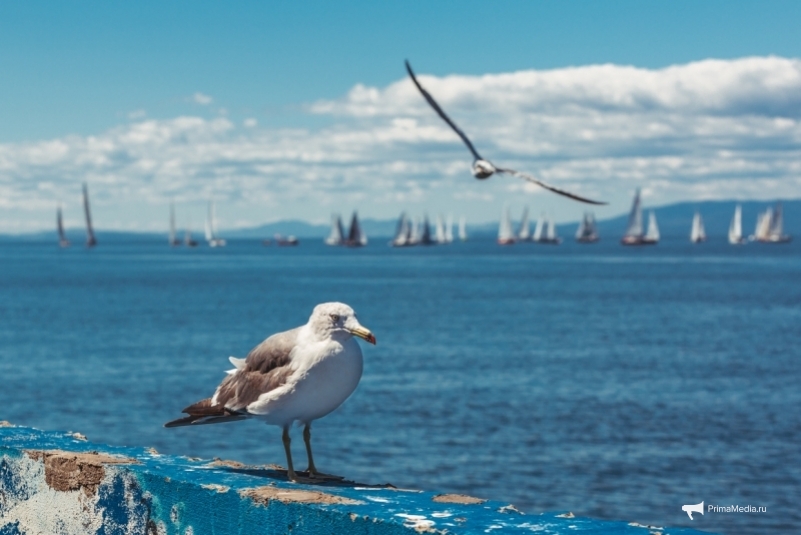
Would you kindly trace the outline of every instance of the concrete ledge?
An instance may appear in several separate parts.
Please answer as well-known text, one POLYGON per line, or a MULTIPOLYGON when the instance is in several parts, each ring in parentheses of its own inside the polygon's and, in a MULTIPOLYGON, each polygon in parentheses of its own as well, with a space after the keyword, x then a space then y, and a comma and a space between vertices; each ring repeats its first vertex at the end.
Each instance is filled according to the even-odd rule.
POLYGON ((319 485, 290 484, 280 467, 251 467, 228 461, 213 461, 161 455, 151 449, 115 447, 91 443, 79 434, 41 431, 0 422, 0 535, 69 534, 215 535, 285 533, 296 535, 334 533, 390 535, 403 533, 504 534, 540 533, 545 534, 695 535, 702 533, 691 529, 667 528, 574 517, 568 513, 522 514, 509 504, 470 497, 341 482, 319 485))

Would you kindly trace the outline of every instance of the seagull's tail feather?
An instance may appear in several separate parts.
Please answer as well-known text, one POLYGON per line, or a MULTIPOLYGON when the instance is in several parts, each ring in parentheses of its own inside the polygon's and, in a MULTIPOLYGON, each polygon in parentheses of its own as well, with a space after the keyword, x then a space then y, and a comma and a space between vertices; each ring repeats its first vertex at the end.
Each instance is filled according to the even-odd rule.
POLYGON ((213 405, 211 398, 207 398, 185 408, 182 412, 190 415, 185 417, 165 423, 163 426, 168 428, 192 425, 199 425, 230 422, 246 419, 248 415, 232 411, 221 405, 213 405))

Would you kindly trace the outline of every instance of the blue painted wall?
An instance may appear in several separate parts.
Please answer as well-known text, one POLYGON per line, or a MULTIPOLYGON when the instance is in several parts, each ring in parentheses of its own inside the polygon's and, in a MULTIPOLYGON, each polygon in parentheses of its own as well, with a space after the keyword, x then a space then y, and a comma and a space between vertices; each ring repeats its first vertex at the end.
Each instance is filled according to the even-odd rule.
POLYGON ((305 485, 288 482, 280 470, 161 455, 151 450, 92 444, 76 434, 48 432, 22 427, 0 426, 0 535, 34 534, 167 535, 249 535, 290 532, 294 535, 335 533, 388 535, 397 533, 508 534, 536 533, 546 535, 560 534, 683 535, 701 534, 695 530, 659 527, 572 517, 563 513, 524 515, 505 503, 489 501, 472 504, 434 502, 436 493, 338 482, 318 485, 305 485), (103 457, 85 456, 78 463, 70 461, 78 454, 97 453, 103 457), (127 464, 101 463, 110 456, 127 464), (263 496, 253 499, 254 492, 263 496))

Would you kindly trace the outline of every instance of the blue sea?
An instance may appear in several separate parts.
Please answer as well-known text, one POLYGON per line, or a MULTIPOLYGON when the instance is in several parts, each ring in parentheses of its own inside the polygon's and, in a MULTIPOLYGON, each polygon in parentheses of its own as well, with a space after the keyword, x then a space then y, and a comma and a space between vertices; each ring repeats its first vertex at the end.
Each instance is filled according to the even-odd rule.
MULTIPOLYGON (((556 511, 656 525, 680 525, 727 534, 799 532, 801 511, 801 244, 728 246, 722 238, 694 246, 679 238, 644 248, 623 248, 612 238, 597 244, 498 246, 488 237, 442 247, 393 249, 376 239, 363 249, 326 248, 319 240, 305 240, 296 248, 263 247, 258 241, 232 241, 227 248, 170 249, 166 244, 144 240, 103 242, 94 250, 18 240, 0 242, 0 419, 38 428, 80 431, 96 442, 154 447, 162 453, 233 459, 252 464, 285 463, 279 429, 254 422, 174 429, 161 427, 187 405, 210 395, 229 367, 228 355, 243 356, 269 334, 303 324, 316 303, 335 300, 349 303, 378 338, 377 346, 364 345, 365 371, 359 388, 344 405, 312 427, 318 468, 358 481, 463 493, 506 501, 526 512, 556 511), (691 522, 680 506, 701 503, 766 507, 767 513, 708 513, 691 522)), ((297 465, 306 466, 299 429, 293 443, 297 465)))

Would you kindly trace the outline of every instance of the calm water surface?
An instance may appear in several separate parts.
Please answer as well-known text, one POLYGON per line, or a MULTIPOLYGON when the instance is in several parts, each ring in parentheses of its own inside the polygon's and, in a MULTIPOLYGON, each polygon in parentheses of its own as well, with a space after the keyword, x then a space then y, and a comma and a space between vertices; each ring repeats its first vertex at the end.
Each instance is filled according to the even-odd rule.
MULTIPOLYGON (((314 425, 315 456, 321 469, 361 481, 465 493, 512 502, 524 511, 569 510, 576 514, 662 525, 685 525, 725 533, 792 533, 801 525, 801 349, 801 249, 800 245, 731 247, 720 242, 694 246, 678 240, 643 249, 626 249, 609 240, 595 245, 497 247, 488 240, 435 248, 392 249, 375 243, 361 250, 332 249, 307 241, 297 248, 264 247, 254 242, 235 242, 223 249, 174 249, 153 243, 102 244, 94 250, 12 242, 0 243, 0 418, 37 428, 81 430, 93 441, 154 447, 165 453, 237 459, 249 463, 285 463, 279 429, 252 422, 168 430, 160 427, 188 404, 210 395, 229 366, 228 355, 243 356, 267 335, 305 323, 314 304, 335 299, 351 304, 378 339, 377 347, 365 346, 365 373, 357 392, 338 410, 314 425), (707 514, 691 523, 680 506, 704 500, 706 504, 767 506, 767 514, 707 514)), ((293 443, 299 464, 303 465, 302 440, 293 443)))

